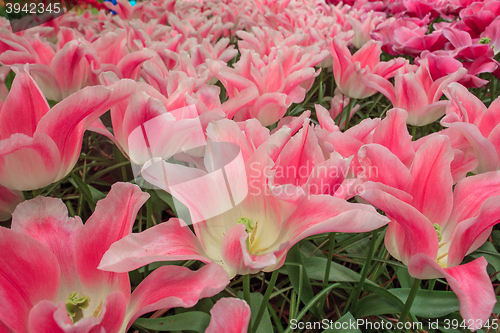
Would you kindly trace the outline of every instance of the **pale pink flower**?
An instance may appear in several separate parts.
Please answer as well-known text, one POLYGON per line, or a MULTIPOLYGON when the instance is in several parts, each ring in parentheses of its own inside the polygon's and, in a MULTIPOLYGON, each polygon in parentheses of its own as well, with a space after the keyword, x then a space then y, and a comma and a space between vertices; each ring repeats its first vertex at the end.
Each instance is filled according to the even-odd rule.
POLYGON ((108 196, 97 204, 95 211, 84 225, 79 217, 69 218, 66 206, 60 199, 39 197, 20 204, 13 214, 12 229, 0 228, 0 245, 2 253, 0 271, 4 278, 0 281, 0 329, 15 333, 38 332, 68 332, 82 333, 92 331, 104 331, 112 333, 125 333, 136 318, 151 311, 176 307, 192 307, 200 298, 213 296, 223 290, 229 282, 227 274, 217 265, 207 265, 194 273, 185 267, 164 266, 155 270, 138 285, 132 294, 128 274, 104 272, 96 269, 101 257, 111 244, 130 234, 137 213, 148 197, 138 186, 119 182, 112 187, 108 196))

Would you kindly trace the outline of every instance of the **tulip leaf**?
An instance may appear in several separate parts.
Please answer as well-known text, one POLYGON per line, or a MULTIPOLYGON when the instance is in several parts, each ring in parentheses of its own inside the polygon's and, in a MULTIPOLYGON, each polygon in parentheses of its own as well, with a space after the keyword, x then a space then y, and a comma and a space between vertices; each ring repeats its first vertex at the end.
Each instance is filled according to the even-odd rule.
POLYGON ((78 189, 78 190, 83 196, 89 205, 92 211, 96 210, 95 209, 96 203, 93 198, 92 193, 88 185, 81 179, 76 175, 73 173, 71 173, 71 179, 68 180, 78 189), (74 182, 70 181, 73 180, 74 182))
POLYGON ((6 86, 9 91, 11 90, 12 83, 16 75, 14 71, 12 70, 11 70, 6 77, 4 82, 6 86))
MULTIPOLYGON (((299 243, 292 247, 289 251, 287 255, 286 262, 289 265, 286 265, 286 274, 288 274, 291 283, 297 294, 300 295, 300 299, 306 304, 314 298, 314 294, 310 280, 302 258, 302 254, 299 247, 299 243)), ((312 306, 311 311, 319 318, 319 312, 317 306, 312 306)), ((324 267, 323 269, 323 275, 324 273, 324 267)), ((308 258, 308 260, 312 258, 308 258)))
MULTIPOLYGON (((496 272, 500 271, 500 255, 492 243, 486 241, 482 246, 469 255, 475 259, 480 257, 484 257, 488 263, 493 269, 487 271, 490 275, 496 272)), ((499 277, 498 273, 495 278, 499 277)))
MULTIPOLYGON (((453 291, 419 290, 411 308, 411 313, 416 316, 426 318, 437 318, 448 315, 459 310, 460 306, 458 298, 453 291)), ((361 299, 358 303, 354 313, 357 318, 361 318, 367 316, 400 313, 402 308, 401 306, 407 299, 410 288, 399 288, 387 290, 389 293, 394 296, 401 302, 398 306, 393 298, 385 297, 379 293, 369 295, 361 299)), ((498 302, 492 312, 497 314, 500 310, 500 306, 498 302)), ((373 286, 367 286, 367 290, 372 291, 373 286)), ((496 299, 500 301, 500 296, 496 299)))
POLYGON ((332 324, 329 323, 330 327, 322 332, 323 333, 362 333, 360 332, 362 331, 357 328, 352 328, 351 324, 356 323, 356 320, 350 312, 348 312, 334 323, 332 324))
POLYGON ((203 333, 209 325, 211 317, 206 313, 198 311, 193 311, 174 315, 160 318, 138 318, 133 325, 138 328, 163 332, 170 331, 178 331, 185 330, 203 333))

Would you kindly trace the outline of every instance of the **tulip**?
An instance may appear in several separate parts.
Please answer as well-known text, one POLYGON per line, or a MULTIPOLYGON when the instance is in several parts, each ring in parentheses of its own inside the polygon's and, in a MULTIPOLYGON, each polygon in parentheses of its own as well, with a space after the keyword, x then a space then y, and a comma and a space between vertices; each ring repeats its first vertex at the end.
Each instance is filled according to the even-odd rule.
POLYGON ((105 255, 99 267, 108 271, 125 272, 154 261, 194 259, 210 263, 215 262, 223 266, 230 276, 275 270, 282 266, 289 249, 300 240, 313 234, 336 231, 341 232, 363 232, 376 229, 388 221, 369 205, 349 203, 331 195, 343 179, 342 170, 348 166, 348 161, 335 154, 325 158, 306 119, 302 129, 293 138, 291 128, 284 126, 269 137, 268 131, 253 119, 242 124, 244 131, 233 121, 222 120, 209 125, 207 129, 210 153, 204 157, 204 170, 190 168, 161 161, 143 170, 143 175, 146 180, 170 192, 189 209, 195 231, 194 235, 182 219, 171 219, 138 234, 131 234, 113 245, 105 255), (238 148, 216 151, 222 145, 238 148))
POLYGON ((386 96, 391 102, 395 108, 405 109, 408 113, 407 123, 416 126, 423 126, 432 123, 444 115, 448 101, 439 101, 443 93, 442 91, 449 83, 459 81, 467 72, 465 68, 460 68, 455 72, 434 80, 429 69, 428 59, 422 59, 416 72, 412 72, 404 73, 400 71, 396 74, 394 86, 388 80, 376 75, 370 74, 365 76, 364 81, 365 85, 369 87, 377 90, 386 96))
POLYGON ((446 110, 446 115, 441 121, 442 125, 449 128, 448 136, 456 138, 452 141, 456 142, 457 149, 466 150, 471 150, 479 162, 473 170, 468 170, 476 173, 480 173, 497 170, 498 168, 500 148, 500 126, 497 126, 500 115, 500 99, 494 100, 488 108, 475 96, 471 93, 463 86, 457 83, 451 83, 444 92, 450 102, 446 110))
POLYGON ((22 69, 13 68, 17 73, 8 96, 0 111, 0 185, 15 190, 31 190, 41 188, 61 179, 69 173, 77 162, 80 152, 84 132, 92 122, 109 109, 112 105, 129 96, 133 91, 136 85, 132 80, 123 80, 108 88, 101 86, 87 87, 65 99, 51 109, 42 93, 28 72, 28 67, 22 69))
POLYGON ((380 62, 381 49, 382 43, 374 41, 369 41, 352 56, 345 43, 334 37, 330 45, 330 51, 334 59, 334 66, 333 68, 335 80, 337 87, 342 93, 350 98, 360 99, 369 97, 375 94, 377 90, 367 86, 362 79, 368 74, 372 74, 385 79, 393 77, 397 70, 407 64, 406 60, 402 58, 394 59, 388 62, 380 62))
POLYGON ((183 267, 163 266, 154 271, 137 286, 132 294, 128 274, 109 273, 98 270, 97 266, 103 254, 111 244, 130 233, 138 211, 149 196, 134 184, 118 183, 112 187, 108 196, 97 204, 95 212, 84 225, 79 217, 69 218, 66 206, 60 199, 40 197, 21 203, 13 213, 12 230, 0 227, 0 246, 2 254, 0 261, 0 294, 0 330, 17 333, 36 332, 94 332, 125 333, 136 318, 148 312, 175 307, 192 307, 201 297, 210 297, 220 292, 229 282, 227 275, 218 265, 208 265, 195 272, 183 267))
POLYGON ((404 190, 410 197, 397 196, 388 193, 377 183, 365 183, 365 191, 359 196, 385 212, 391 220, 385 238, 386 247, 393 257, 401 261, 406 265, 411 276, 420 279, 446 278, 451 288, 458 296, 460 303, 460 313, 466 321, 470 320, 484 322, 489 318, 496 300, 495 293, 486 269, 487 261, 482 257, 466 264, 460 265, 466 255, 480 247, 488 238, 494 225, 500 221, 500 173, 493 172, 461 179, 453 189, 453 179, 450 166, 453 159, 453 153, 448 137, 440 135, 434 135, 417 150, 410 172, 412 179, 404 190))

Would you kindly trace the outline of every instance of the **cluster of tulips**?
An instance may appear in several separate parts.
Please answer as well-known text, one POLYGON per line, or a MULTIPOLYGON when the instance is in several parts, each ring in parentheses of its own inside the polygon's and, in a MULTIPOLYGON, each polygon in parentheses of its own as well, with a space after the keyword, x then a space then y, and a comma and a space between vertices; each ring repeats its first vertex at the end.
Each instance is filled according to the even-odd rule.
MULTIPOLYGON (((174 308, 191 308, 202 298, 216 297, 205 332, 254 332, 271 305, 267 303, 290 250, 298 243, 320 233, 355 234, 383 230, 386 251, 405 266, 415 282, 399 320, 405 321, 421 281, 438 279, 440 288, 452 290, 458 298, 462 320, 483 323, 495 317, 496 294, 486 258, 468 256, 487 242, 500 217, 500 109, 499 88, 500 66, 495 57, 500 51, 500 0, 398 0, 333 2, 322 0, 265 0, 143 1, 132 7, 126 0, 117 0, 117 5, 97 3, 99 11, 89 2, 48 23, 13 34, 7 19, 0 19, 0 221, 5 221, 0 228, 0 332, 126 332, 137 318, 154 311, 154 318, 173 313, 174 308), (260 272, 274 272, 258 314, 250 310, 248 278, 264 275, 260 272), (100 167, 91 163, 91 153, 97 151, 113 164, 108 171, 123 171, 121 181, 101 173, 100 183, 85 182, 100 167), (152 212, 152 196, 168 199, 170 217, 161 222, 162 212, 152 212), (223 293, 242 275, 244 300, 223 293), (132 291, 128 272, 142 272, 132 291), (77 193, 77 214, 74 203, 66 194, 77 193), (98 148, 88 142, 98 142, 112 149, 98 148)), ((327 236, 333 250, 336 238, 327 236)))

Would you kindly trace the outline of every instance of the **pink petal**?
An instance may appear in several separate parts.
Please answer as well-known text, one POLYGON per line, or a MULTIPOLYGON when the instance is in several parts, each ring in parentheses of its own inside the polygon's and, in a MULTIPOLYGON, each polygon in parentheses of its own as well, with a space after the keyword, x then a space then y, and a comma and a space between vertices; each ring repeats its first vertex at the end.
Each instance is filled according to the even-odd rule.
POLYGON ((388 80, 379 75, 373 74, 366 74, 363 78, 363 83, 368 87, 376 90, 381 93, 389 99, 394 106, 396 98, 393 84, 388 80))
POLYGON ((314 167, 318 164, 324 161, 323 153, 314 134, 309 125, 309 120, 305 120, 302 128, 295 136, 294 135, 284 147, 279 156, 273 169, 276 173, 274 179, 275 185, 290 184, 297 186, 301 186, 306 183, 314 167))
POLYGON ((199 241, 183 220, 173 218, 168 221, 157 225, 137 234, 130 234, 112 244, 108 251, 104 254, 98 268, 102 270, 117 272, 127 272, 156 261, 189 260, 199 260, 205 262, 210 262, 199 241))
POLYGON ((319 195, 321 196, 312 196, 301 201, 297 206, 295 210, 282 226, 281 235, 277 238, 282 240, 290 239, 290 247, 300 240, 311 235, 327 232, 364 232, 374 230, 388 223, 389 219, 377 213, 373 206, 362 204, 354 204, 341 199, 329 196, 319 195))
POLYGON ((79 155, 83 133, 98 117, 108 110, 111 106, 130 95, 136 86, 134 82, 130 80, 121 80, 109 89, 102 86, 88 87, 81 90, 59 103, 46 114, 40 121, 38 125, 37 132, 45 133, 51 137, 57 145, 61 152, 63 168, 58 176, 62 178, 74 165, 79 155))
MULTIPOLYGON (((466 254, 471 253, 482 245, 487 239, 491 233, 491 228, 495 225, 500 222, 500 197, 498 193, 491 193, 496 196, 489 197, 482 202, 480 209, 477 215, 466 220, 460 220, 452 235, 448 258, 448 265, 451 266, 457 265, 462 261, 466 254)), ((472 205, 478 204, 475 201, 472 205)))
POLYGON ((479 163, 478 167, 472 172, 477 173, 481 173, 496 170, 499 162, 499 157, 495 147, 489 140, 482 135, 476 125, 463 122, 459 122, 447 123, 443 120, 441 125, 451 128, 457 129, 468 140, 474 151, 479 163))
POLYGON ((478 127, 483 135, 483 136, 488 137, 492 131, 500 122, 500 98, 496 98, 491 104, 486 112, 481 117, 479 122, 478 127))
POLYGON ((384 146, 390 150, 393 154, 397 156, 404 165, 410 166, 414 158, 415 154, 412 144, 412 137, 409 133, 406 125, 406 121, 408 117, 408 113, 404 110, 395 108, 388 111, 385 118, 379 123, 373 133, 373 142, 384 146))
POLYGON ((138 211, 141 206, 145 203, 149 196, 147 193, 142 192, 138 186, 127 183, 115 183, 106 198, 99 201, 93 214, 88 220, 77 236, 75 247, 75 261, 79 276, 83 286, 90 289, 99 290, 104 289, 121 291, 127 298, 130 291, 130 282, 127 274, 123 274, 111 273, 100 271, 97 268, 104 254, 113 243, 121 239, 130 233, 138 211))
POLYGON ((28 73, 27 66, 20 70, 13 66, 13 68, 17 73, 12 85, 11 89, 0 112, 0 140, 7 139, 12 135, 16 133, 21 133, 33 137, 39 121, 49 110, 49 106, 43 94, 38 87, 33 79, 28 73))
POLYGON ((397 156, 393 154, 390 150, 383 146, 378 144, 369 144, 361 147, 358 153, 358 159, 362 170, 360 174, 359 172, 357 177, 375 182, 379 182, 401 190, 405 190, 412 179, 409 169, 401 162, 397 156))
POLYGON ((127 312, 128 327, 142 314, 160 309, 169 309, 175 307, 181 307, 188 308, 193 306, 202 298, 214 296, 223 290, 230 282, 228 275, 220 265, 216 264, 209 264, 194 272, 184 267, 174 266, 170 265, 161 267, 157 269, 147 277, 141 283, 133 292, 127 312))
POLYGON ((485 323, 491 315, 496 299, 492 284, 487 272, 486 268, 488 264, 485 258, 481 257, 469 263, 454 267, 444 269, 431 259, 422 253, 412 258, 408 267, 410 275, 419 278, 434 278, 444 276, 452 289, 458 296, 460 303, 460 313, 463 319, 467 322, 471 321, 485 323))
POLYGON ((244 225, 242 224, 237 224, 228 230, 222 240, 221 247, 221 252, 224 266, 231 278, 238 274, 251 274, 256 273, 269 266, 274 266, 277 262, 277 258, 273 253, 253 254, 249 252, 247 243, 246 241, 249 236, 244 225))
POLYGON ((59 199, 40 196, 20 204, 16 209, 13 215, 11 229, 30 236, 38 241, 53 252, 59 263, 61 274, 61 281, 60 296, 64 298, 70 295, 74 291, 79 289, 79 281, 74 260, 74 246, 77 235, 83 225, 80 218, 69 218, 67 208, 65 204, 59 199))
POLYGON ((58 294, 60 273, 57 259, 49 249, 30 237, 5 228, 0 227, 0 246, 2 255, 0 257, 0 295, 0 320, 14 331, 28 333, 28 315, 34 305, 43 300, 55 300, 58 294))
POLYGON ((31 190, 45 187, 55 181, 60 171, 61 161, 61 157, 58 148, 50 137, 42 133, 35 133, 33 138, 27 136, 23 134, 14 134, 8 139, 0 141, 0 184, 14 190, 31 190))
POLYGON ((220 332, 235 333, 247 333, 251 315, 250 308, 246 302, 242 300, 234 298, 223 298, 218 300, 210 311, 212 317, 209 325, 205 333, 216 333, 220 332))
POLYGON ((435 136, 418 149, 411 167, 412 181, 408 188, 407 192, 413 196, 412 206, 422 213, 429 221, 443 225, 448 219, 452 209, 453 201, 452 192, 453 180, 450 165, 453 158, 453 152, 448 137, 444 136, 435 136))
POLYGON ((436 258, 438 250, 438 237, 435 229, 430 221, 415 208, 391 195, 378 190, 372 190, 368 189, 358 195, 371 204, 385 212, 387 216, 395 221, 390 223, 398 223, 401 228, 397 228, 398 233, 395 237, 397 250, 403 263, 407 264, 411 257, 419 253, 423 253, 432 258, 436 258))
POLYGON ((117 65, 118 68, 122 74, 124 78, 129 78, 135 80, 137 80, 139 76, 140 65, 145 61, 153 58, 158 54, 154 51, 148 49, 144 49, 139 51, 133 52, 125 56, 121 59, 117 65))
POLYGON ((257 98, 254 105, 250 110, 250 115, 254 118, 258 119, 263 126, 269 126, 275 123, 284 116, 289 105, 286 103, 287 95, 280 93, 265 93, 257 98))

